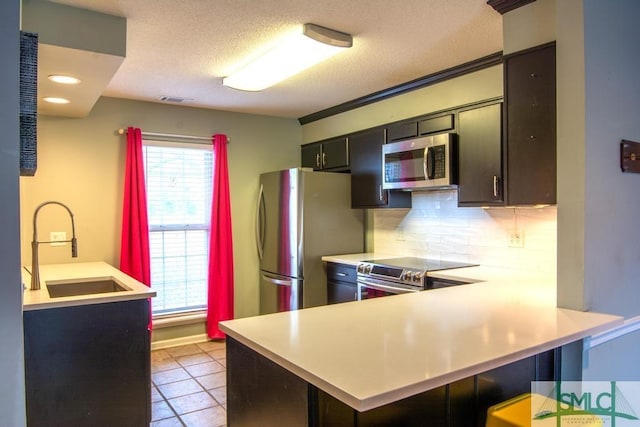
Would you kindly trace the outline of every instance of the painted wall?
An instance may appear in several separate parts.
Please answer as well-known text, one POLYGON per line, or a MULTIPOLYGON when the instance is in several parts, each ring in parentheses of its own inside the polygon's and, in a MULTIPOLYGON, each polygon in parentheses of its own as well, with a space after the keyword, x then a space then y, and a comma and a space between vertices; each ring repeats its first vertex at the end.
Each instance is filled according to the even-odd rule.
POLYGON ((503 16, 503 52, 505 55, 556 40, 556 21, 555 16, 556 4, 556 0, 535 0, 534 2, 509 12, 503 16))
MULTIPOLYGON (((613 2, 601 2, 594 0, 583 0, 584 19, 585 117, 585 194, 584 241, 584 307, 588 310, 599 311, 631 317, 640 315, 640 229, 637 225, 640 211, 640 198, 636 197, 640 184, 640 174, 622 173, 619 167, 619 145, 622 138, 640 142, 640 83, 638 79, 640 34, 636 29, 640 12, 640 3, 633 0, 617 0, 613 2)), ((640 367, 638 363, 640 343, 640 332, 636 333, 594 349, 589 356, 589 367, 585 372, 586 379, 603 380, 640 380, 640 367)))
POLYGON ((0 240, 0 344, 0 426, 22 426, 26 424, 25 416, 22 307, 22 289, 20 275, 19 242, 19 189, 18 185, 19 167, 19 130, 18 126, 19 104, 19 56, 20 2, 16 0, 0 2, 0 51, 3 57, 0 69, 0 93, 4 94, 0 107, 0 173, 0 223, 4 226, 3 236, 0 240))
POLYGON ((366 129, 380 125, 433 112, 447 109, 481 100, 503 96, 503 68, 501 64, 404 94, 310 123, 303 125, 302 130, 302 142, 307 143, 366 129))
POLYGON ((552 275, 556 274, 556 207, 537 208, 457 208, 457 190, 428 192, 416 192, 412 194, 412 209, 373 209, 374 249, 388 254, 414 256, 477 263, 482 265, 523 270, 552 275), (524 236, 524 246, 520 248, 509 247, 509 232, 516 229, 524 236))
MULTIPOLYGON (((143 131, 207 136, 218 132, 227 134, 231 141, 228 148, 234 241, 235 287, 235 308, 237 317, 244 317, 258 314, 258 262, 254 240, 254 215, 257 196, 259 173, 297 166, 299 161, 300 127, 296 120, 209 110, 102 97, 87 117, 79 119, 44 116, 39 117, 38 148, 39 166, 35 177, 21 178, 22 264, 31 264, 30 243, 32 232, 32 216, 36 206, 46 200, 57 200, 69 205, 75 216, 79 256, 76 260, 70 257, 70 247, 50 247, 41 244, 40 259, 42 264, 103 260, 116 266, 119 262, 119 244, 124 166, 126 142, 125 137, 116 134, 116 129, 131 126, 140 127, 143 131)), ((64 211, 53 206, 48 206, 39 212, 38 231, 40 237, 48 237, 50 231, 69 231, 69 220, 64 211)))

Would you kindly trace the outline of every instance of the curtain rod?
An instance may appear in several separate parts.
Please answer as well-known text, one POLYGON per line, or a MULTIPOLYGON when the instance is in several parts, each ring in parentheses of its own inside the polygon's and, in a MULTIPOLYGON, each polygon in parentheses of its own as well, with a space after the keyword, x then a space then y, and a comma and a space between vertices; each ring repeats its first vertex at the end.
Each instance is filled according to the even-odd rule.
MULTIPOLYGON (((212 137, 206 137, 186 135, 172 134, 161 133, 145 132, 140 132, 143 136, 160 138, 171 139, 178 139, 196 141, 205 141, 208 143, 212 143, 212 137)), ((126 129, 121 128, 117 130, 117 134, 123 135, 127 133, 126 129)), ((227 139, 227 143, 229 143, 231 139, 227 139)))

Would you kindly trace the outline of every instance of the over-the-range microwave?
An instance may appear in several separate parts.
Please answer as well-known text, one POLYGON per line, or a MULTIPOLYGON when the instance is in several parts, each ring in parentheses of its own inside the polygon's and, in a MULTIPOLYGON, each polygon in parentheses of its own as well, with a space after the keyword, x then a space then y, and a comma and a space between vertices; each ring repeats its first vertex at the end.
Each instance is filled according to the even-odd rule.
POLYGON ((456 135, 452 133, 444 133, 386 144, 382 146, 383 169, 383 189, 417 190, 422 189, 444 189, 457 188, 457 145, 456 135))

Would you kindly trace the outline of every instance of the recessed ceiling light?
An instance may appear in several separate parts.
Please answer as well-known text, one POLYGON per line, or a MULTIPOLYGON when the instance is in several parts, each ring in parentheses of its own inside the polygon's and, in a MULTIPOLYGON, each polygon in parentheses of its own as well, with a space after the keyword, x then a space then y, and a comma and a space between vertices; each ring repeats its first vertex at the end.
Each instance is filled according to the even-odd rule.
POLYGON ((50 103, 61 104, 68 104, 70 101, 68 99, 59 97, 44 97, 43 100, 50 103))
POLYGON ((79 79, 71 76, 65 75, 50 75, 49 74, 48 79, 54 82, 64 84, 78 84, 82 81, 79 79))

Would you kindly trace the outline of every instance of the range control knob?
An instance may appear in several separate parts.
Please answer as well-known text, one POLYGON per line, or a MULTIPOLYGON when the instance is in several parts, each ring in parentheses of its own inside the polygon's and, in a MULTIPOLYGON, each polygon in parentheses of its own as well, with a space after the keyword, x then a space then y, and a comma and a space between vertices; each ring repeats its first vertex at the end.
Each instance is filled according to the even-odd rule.
POLYGON ((401 278, 406 281, 410 281, 412 280, 413 272, 409 271, 405 271, 407 272, 404 272, 401 278))
POLYGON ((358 264, 357 268, 357 272, 360 273, 364 273, 364 269, 365 265, 363 264, 358 264))
POLYGON ((420 272, 416 272, 413 277, 413 281, 417 283, 420 283, 423 277, 423 274, 420 272))
POLYGON ((372 265, 368 264, 366 266, 365 264, 364 270, 365 274, 370 274, 372 270, 372 265))

